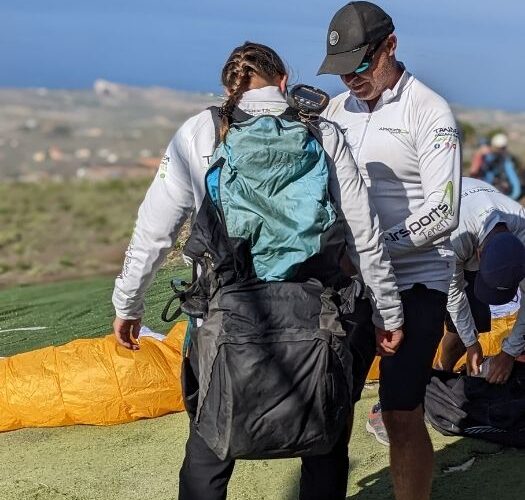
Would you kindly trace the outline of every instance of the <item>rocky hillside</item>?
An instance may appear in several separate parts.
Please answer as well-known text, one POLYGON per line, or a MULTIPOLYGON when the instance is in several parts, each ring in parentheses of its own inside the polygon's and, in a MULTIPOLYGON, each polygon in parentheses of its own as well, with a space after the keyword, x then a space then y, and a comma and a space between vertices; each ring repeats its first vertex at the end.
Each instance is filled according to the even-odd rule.
MULTIPOLYGON (((0 180, 40 181, 44 179, 62 180, 67 178, 110 179, 120 177, 139 177, 156 168, 166 146, 175 131, 185 119, 208 106, 220 102, 220 97, 214 95, 185 93, 163 88, 138 88, 98 80, 91 89, 81 90, 19 89, 0 89, 0 180)), ((458 106, 454 110, 464 132, 465 142, 465 159, 468 160, 479 136, 502 130, 508 133, 511 151, 525 159, 525 113, 517 114, 494 110, 468 109, 458 106)))

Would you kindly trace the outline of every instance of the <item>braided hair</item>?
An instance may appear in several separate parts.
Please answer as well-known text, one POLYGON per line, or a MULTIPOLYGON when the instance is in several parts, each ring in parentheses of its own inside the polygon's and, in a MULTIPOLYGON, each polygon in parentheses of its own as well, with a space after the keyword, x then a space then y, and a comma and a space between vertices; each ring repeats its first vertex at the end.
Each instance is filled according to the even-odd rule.
POLYGON ((233 110, 240 100, 244 92, 249 89, 252 77, 257 75, 266 80, 271 81, 278 77, 284 76, 287 72, 284 63, 275 51, 269 47, 261 44, 248 41, 233 50, 225 64, 222 71, 221 80, 224 87, 228 90, 229 94, 222 106, 220 112, 221 119, 220 134, 220 140, 223 141, 229 129, 233 110))

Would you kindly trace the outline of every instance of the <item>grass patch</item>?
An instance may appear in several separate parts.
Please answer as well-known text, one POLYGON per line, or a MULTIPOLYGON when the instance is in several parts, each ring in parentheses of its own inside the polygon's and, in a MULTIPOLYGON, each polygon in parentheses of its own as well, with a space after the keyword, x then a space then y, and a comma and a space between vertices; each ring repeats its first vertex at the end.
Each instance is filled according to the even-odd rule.
POLYGON ((100 183, 72 181, 60 183, 49 182, 0 184, 0 250, 2 257, 0 268, 0 287, 18 283, 33 283, 44 280, 53 280, 114 272, 119 269, 123 259, 123 254, 131 235, 139 206, 151 181, 151 178, 113 180, 100 183), (99 263, 96 267, 85 265, 87 261, 99 263))

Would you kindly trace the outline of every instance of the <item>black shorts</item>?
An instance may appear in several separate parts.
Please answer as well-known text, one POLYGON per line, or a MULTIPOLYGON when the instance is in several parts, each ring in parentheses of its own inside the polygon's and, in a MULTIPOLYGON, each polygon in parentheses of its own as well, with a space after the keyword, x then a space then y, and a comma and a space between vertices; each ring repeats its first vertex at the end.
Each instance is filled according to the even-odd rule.
MULTIPOLYGON (((404 340, 395 355, 381 358, 380 369, 380 384, 379 393, 382 410, 412 410, 423 403, 426 387, 431 371, 433 360, 438 346, 443 334, 443 325, 446 311, 447 295, 442 292, 428 288, 420 284, 416 284, 411 289, 400 292, 404 311, 404 340)), ((375 341, 375 330, 371 320, 372 309, 368 300, 358 300, 355 313, 346 318, 357 326, 349 334, 350 347, 354 357, 353 374, 354 378, 353 401, 358 401, 371 365, 376 354, 375 341)))
MULTIPOLYGON (((491 315, 490 306, 480 301, 474 294, 474 283, 477 271, 464 271, 464 276, 468 286, 464 289, 469 303, 470 308, 478 333, 491 332, 491 315)), ((448 312, 447 311, 445 322, 447 331, 457 333, 457 329, 452 320, 448 312)))

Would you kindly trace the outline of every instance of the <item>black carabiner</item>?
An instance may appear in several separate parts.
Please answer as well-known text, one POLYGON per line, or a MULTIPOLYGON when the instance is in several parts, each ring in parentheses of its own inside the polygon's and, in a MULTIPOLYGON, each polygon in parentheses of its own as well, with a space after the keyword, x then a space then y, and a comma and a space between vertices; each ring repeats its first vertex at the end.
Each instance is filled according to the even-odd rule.
POLYGON ((182 313, 181 308, 179 302, 179 305, 172 315, 168 317, 168 313, 171 306, 173 302, 177 299, 181 300, 181 294, 175 294, 174 296, 170 298, 163 310, 161 314, 161 319, 166 322, 171 322, 181 315, 182 313))
POLYGON ((175 294, 168 301, 161 314, 161 319, 166 322, 171 322, 177 318, 182 314, 181 305, 185 300, 185 291, 178 288, 179 286, 188 287, 189 284, 185 281, 177 278, 173 278, 170 282, 170 285, 175 294), (179 301, 179 305, 172 315, 168 316, 169 310, 172 304, 177 298, 179 301))

